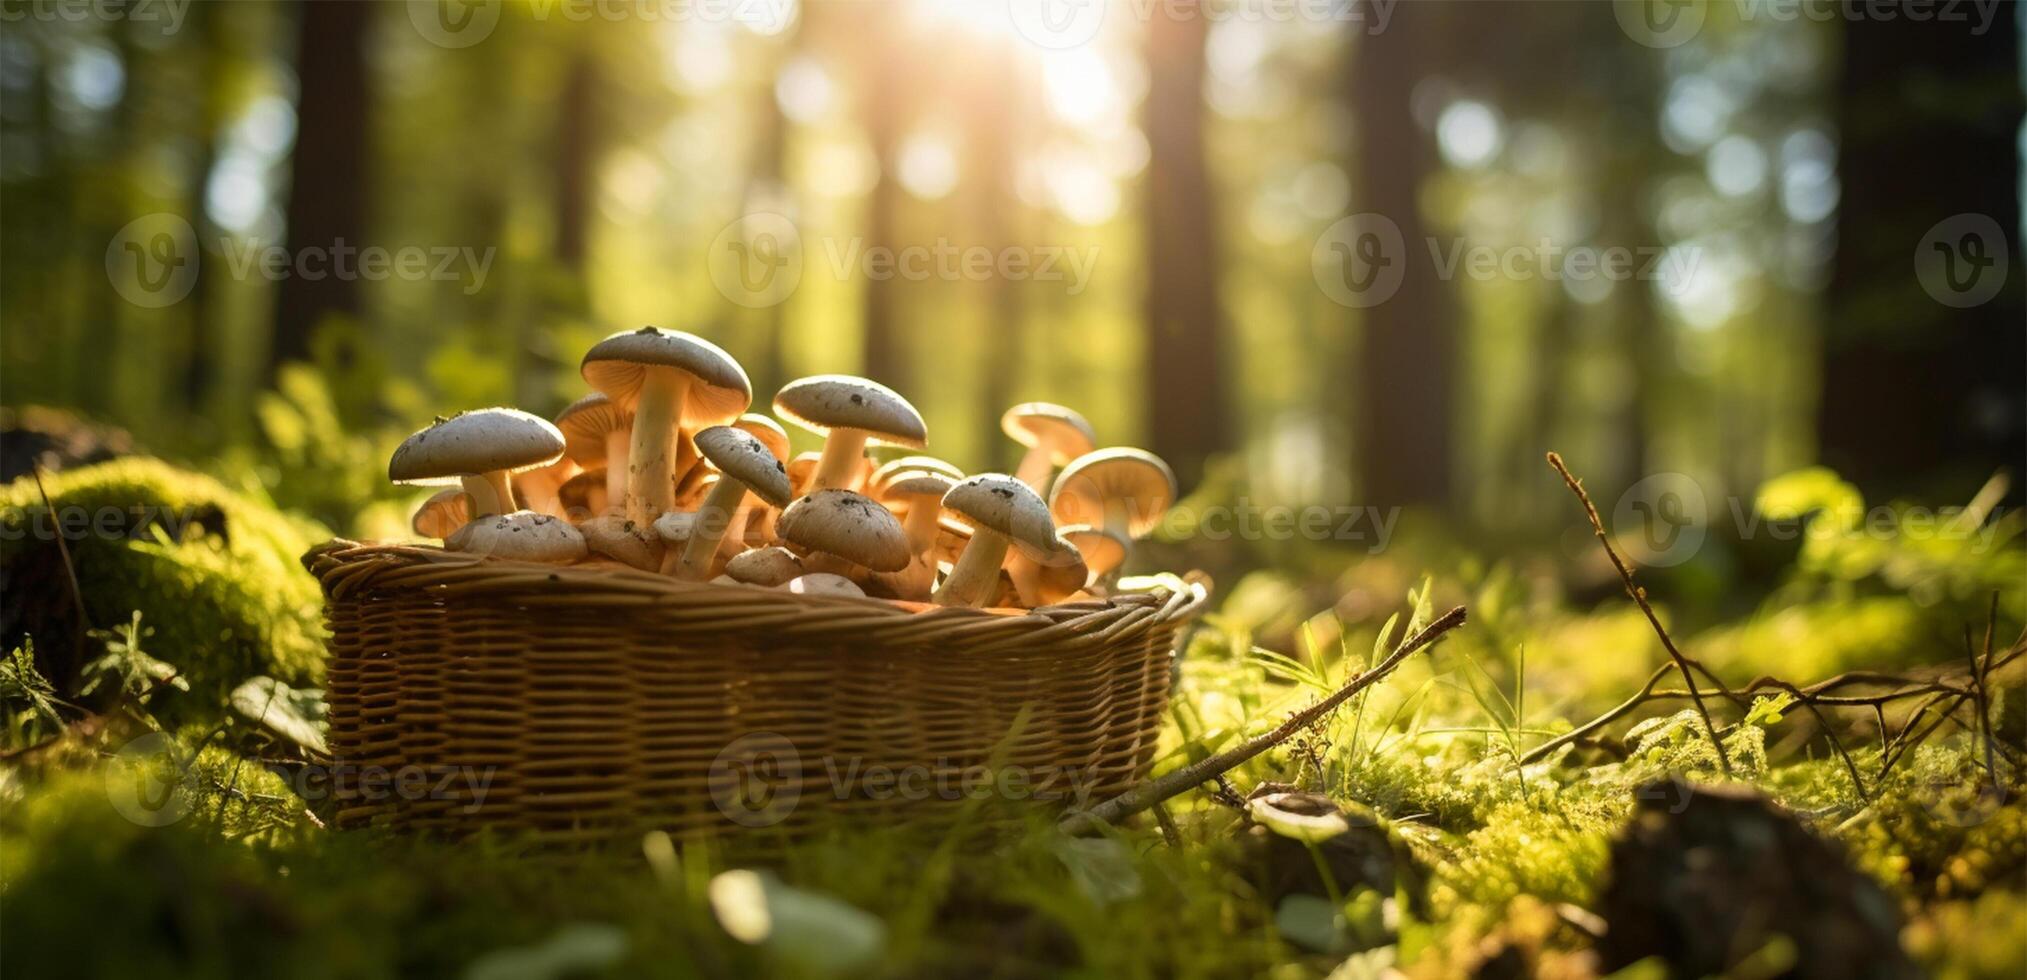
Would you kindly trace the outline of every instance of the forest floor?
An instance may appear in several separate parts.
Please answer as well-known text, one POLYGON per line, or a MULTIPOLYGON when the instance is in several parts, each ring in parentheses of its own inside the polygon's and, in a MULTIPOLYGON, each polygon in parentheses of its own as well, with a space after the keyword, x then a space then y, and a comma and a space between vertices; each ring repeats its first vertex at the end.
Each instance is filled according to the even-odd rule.
MULTIPOLYGON (((1149 814, 1076 838, 1033 805, 977 802, 939 829, 829 826, 793 840, 764 831, 723 842, 678 841, 656 834, 565 854, 495 835, 453 843, 330 828, 332 813, 290 779, 321 740, 315 590, 294 559, 328 531, 225 484, 137 457, 0 489, 1 523, 17 530, 39 505, 144 507, 200 519, 77 538, 52 567, 53 536, 0 535, 11 632, 35 637, 0 664, 0 960, 21 975, 352 976, 1374 976, 1682 974, 2019 976, 2027 957, 2027 855, 2020 621, 2027 575, 2018 515, 1976 514, 1999 530, 1983 537, 1808 535, 1791 544, 1760 595, 1698 589, 1689 575, 1641 577, 1682 664, 1600 554, 1557 569, 1403 537, 1382 559, 1320 550, 1234 580, 1184 648, 1155 772, 1169 772, 1264 731, 1358 676, 1443 609, 1466 606, 1470 620, 1283 744, 1149 814), (180 759, 173 805, 150 805, 141 759, 180 759), (1681 689, 1685 671, 1698 680, 1708 715, 1681 689), (93 632, 63 621, 81 600, 93 632)), ((1763 488, 1756 502, 1768 512, 1832 514, 1855 491, 1817 470, 1763 488)))

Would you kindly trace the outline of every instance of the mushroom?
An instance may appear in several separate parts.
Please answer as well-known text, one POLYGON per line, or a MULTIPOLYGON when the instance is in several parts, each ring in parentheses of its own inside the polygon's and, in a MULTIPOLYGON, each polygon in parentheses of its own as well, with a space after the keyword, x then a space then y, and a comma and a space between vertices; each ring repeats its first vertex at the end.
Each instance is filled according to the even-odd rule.
POLYGON ((510 514, 484 517, 467 524, 445 541, 446 547, 452 550, 505 559, 547 563, 568 563, 586 557, 587 547, 583 535, 571 524, 560 518, 527 511, 517 511, 510 514))
POLYGON ((519 503, 519 508, 561 517, 566 515, 560 500, 560 486, 579 471, 579 466, 566 456, 553 463, 518 474, 512 481, 512 486, 519 503))
POLYGON ((751 402, 750 383, 738 363, 720 348, 694 335, 651 327, 607 336, 587 353, 580 367, 584 379, 620 406, 634 409, 627 462, 625 513, 636 522, 646 524, 670 509, 673 493, 672 473, 677 443, 686 423, 698 427, 726 422, 737 417, 751 402))
POLYGON ((663 514, 653 522, 652 528, 664 543, 663 557, 658 570, 665 575, 674 575, 683 549, 694 529, 696 521, 696 512, 669 512, 663 514))
POLYGON ((1095 449, 1095 434, 1090 424, 1080 413, 1063 406, 1046 402, 1028 402, 1013 406, 1003 414, 1000 424, 1004 433, 1027 448, 1014 475, 1038 494, 1047 493, 1050 475, 1059 467, 1095 449))
POLYGON ((901 474, 919 471, 926 471, 943 474, 955 482, 965 478, 964 472, 954 465, 936 457, 921 455, 908 455, 893 459, 879 466, 867 480, 867 487, 877 490, 901 474))
POLYGON ((1086 587, 1090 573, 1086 561, 1072 544, 1058 535, 1047 552, 1032 554, 1024 549, 1010 549, 1005 561, 1004 567, 1023 605, 1032 608, 1063 602, 1086 587))
POLYGON ((470 501, 468 495, 460 488, 448 488, 434 494, 421 505, 412 518, 411 529, 418 536, 442 540, 448 538, 470 520, 470 501))
POLYGON ((1161 459, 1141 449, 1111 448, 1089 453, 1074 460, 1058 475, 1050 499, 1050 510, 1057 521, 1065 525, 1083 524, 1099 526, 1116 537, 1129 542, 1145 536, 1157 526, 1177 495, 1175 476, 1161 459))
POLYGON ((565 482, 558 488, 559 504, 567 518, 579 523, 606 510, 609 502, 607 487, 608 469, 601 468, 582 471, 565 482))
POLYGON ((802 575, 786 583, 786 590, 795 594, 840 597, 863 597, 866 593, 849 579, 839 575, 819 572, 802 575))
POLYGON ((786 466, 791 485, 792 491, 797 497, 812 489, 810 483, 822 458, 820 453, 807 452, 798 454, 788 461, 786 466))
POLYGON ((727 561, 725 571, 735 582, 769 587, 778 586, 804 574, 805 569, 800 560, 786 548, 772 546, 748 550, 727 561))
POLYGON ((663 558, 664 542, 651 525, 638 524, 621 514, 606 513, 584 522, 579 528, 591 553, 606 556, 633 568, 650 571, 656 570, 663 558))
POLYGON ((972 537, 934 597, 936 603, 948 606, 977 606, 990 599, 989 592, 997 580, 1010 543, 1045 556, 1056 548, 1056 538, 1048 507, 1025 483, 1005 474, 984 474, 958 483, 943 497, 942 506, 973 528, 972 537))
POLYGON ((812 553, 804 558, 804 566, 814 571, 831 571, 841 573, 897 572, 907 567, 910 558, 903 529, 890 512, 871 499, 849 490, 821 489, 794 501, 784 509, 777 524, 785 540, 812 553))
POLYGON ((1131 542, 1102 528, 1083 524, 1059 526, 1058 535, 1076 549, 1082 557, 1093 580, 1102 579, 1123 565, 1131 542))
POLYGON ((546 466, 561 458, 565 445, 562 435, 551 423, 529 413, 503 408, 488 408, 439 419, 428 428, 412 434, 395 451, 389 461, 388 478, 398 484, 433 486, 461 485, 470 497, 473 517, 498 515, 512 509, 513 496, 508 474, 546 466))
POLYGON ((789 501, 789 488, 784 465, 762 441, 743 429, 719 425, 699 431, 694 439, 699 451, 721 474, 696 513, 696 521, 677 566, 677 577, 697 581, 706 580, 712 561, 748 491, 773 506, 786 506, 789 501))
POLYGON ((893 597, 914 601, 927 599, 935 583, 936 566, 932 551, 936 542, 939 520, 942 514, 941 499, 960 479, 932 470, 915 470, 892 474, 877 492, 880 502, 903 513, 902 525, 911 557, 909 566, 902 571, 880 579, 883 591, 892 591, 893 597))
POLYGON ((821 375, 793 381, 778 392, 773 403, 777 415, 826 437, 821 459, 807 489, 811 491, 859 486, 857 474, 867 465, 863 451, 868 442, 921 449, 926 440, 926 427, 919 413, 906 399, 888 388, 870 380, 840 375, 821 375))
POLYGON ((633 414, 617 405, 603 392, 594 392, 569 405, 555 417, 555 423, 566 439, 566 456, 586 471, 602 468, 605 478, 605 501, 624 501, 633 414))

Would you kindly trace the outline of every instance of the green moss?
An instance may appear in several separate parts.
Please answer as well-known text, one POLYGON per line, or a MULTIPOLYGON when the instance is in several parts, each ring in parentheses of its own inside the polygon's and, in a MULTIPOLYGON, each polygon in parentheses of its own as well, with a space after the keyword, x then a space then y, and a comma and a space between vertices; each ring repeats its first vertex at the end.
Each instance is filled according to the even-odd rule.
MULTIPOLYGON (((320 593, 297 559, 310 545, 328 536, 321 527, 257 503, 213 480, 150 458, 133 457, 45 477, 50 507, 46 508, 32 478, 0 488, 0 572, 8 593, 10 642, 32 634, 43 657, 68 654, 75 625, 74 608, 55 537, 63 534, 92 625, 103 627, 126 622, 137 609, 149 630, 148 653, 175 666, 192 690, 178 701, 203 713, 222 709, 225 694, 246 677, 264 673, 294 683, 314 682, 322 672, 320 593)), ((51 676, 63 677, 69 664, 59 664, 51 676)))

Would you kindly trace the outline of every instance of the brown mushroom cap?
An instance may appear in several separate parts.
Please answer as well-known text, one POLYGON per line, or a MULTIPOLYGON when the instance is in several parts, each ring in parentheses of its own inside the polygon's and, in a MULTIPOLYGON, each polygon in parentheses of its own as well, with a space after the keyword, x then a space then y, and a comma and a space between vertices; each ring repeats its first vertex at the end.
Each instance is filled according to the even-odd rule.
POLYGON ((1077 550, 1089 568, 1098 574, 1103 575, 1119 567, 1126 559, 1130 543, 1117 537, 1100 526, 1080 525, 1067 525, 1059 528, 1059 536, 1077 550))
POLYGON ((912 506, 913 498, 933 496, 939 499, 956 485, 959 479, 936 471, 918 470, 891 475, 888 481, 879 486, 876 497, 884 503, 894 504, 906 501, 912 506))
POLYGON ((827 488, 796 500, 783 511, 776 526, 783 539, 801 547, 830 554, 877 572, 894 572, 906 567, 911 559, 902 527, 890 512, 871 499, 851 491, 827 488))
POLYGON ((603 514, 578 526, 589 552, 608 557, 634 568, 651 571, 658 568, 664 549, 663 541, 653 527, 638 525, 621 514, 603 514))
POLYGON ((1058 544, 1048 506, 1028 486, 1013 477, 1002 474, 982 474, 958 483, 943 497, 942 506, 960 520, 976 528, 984 528, 1006 535, 1013 543, 1032 555, 1039 557, 1053 553, 1058 544))
POLYGON ((885 386, 866 379, 841 375, 820 375, 793 381, 778 392, 773 402, 776 413, 788 421, 822 435, 839 428, 867 432, 869 442, 920 449, 926 443, 926 426, 920 414, 905 398, 885 386))
POLYGON ((462 477, 500 471, 517 472, 549 465, 562 456, 566 442, 557 427, 533 414, 506 408, 490 408, 464 412, 440 420, 410 436, 392 453, 387 476, 394 483, 417 485, 449 485, 459 483, 462 477))
POLYGON ((1002 431, 1009 437, 1026 447, 1048 446, 1054 463, 1059 466, 1094 449, 1096 438, 1093 428, 1082 415, 1067 407, 1047 402, 1028 402, 1013 406, 1004 413, 1001 420, 1002 431))
POLYGON ((731 426, 712 426, 696 433, 696 444, 703 456, 723 474, 739 481, 759 498, 774 507, 786 507, 792 494, 785 466, 760 439, 742 429, 731 426))
POLYGON ((607 436, 612 432, 628 430, 632 424, 633 414, 617 406, 603 392, 594 392, 572 403, 555 416, 554 422, 565 438, 567 457, 586 469, 602 466, 607 460, 607 436))
POLYGON ((1089 453, 1071 462, 1055 479, 1049 505, 1054 517, 1063 524, 1105 525, 1108 504, 1124 505, 1128 520, 1128 532, 1136 539, 1154 530, 1177 495, 1176 481, 1168 465, 1148 451, 1129 448, 1111 448, 1089 453))
POLYGON ((484 518, 467 524, 446 540, 445 546, 451 550, 506 559, 548 563, 566 563, 586 557, 587 549, 584 537, 576 528, 563 519, 526 511, 484 518))
POLYGON ((778 545, 748 550, 732 558, 726 563, 725 572, 738 582, 771 587, 781 585, 806 573, 803 564, 792 552, 778 545))
POLYGON ((558 487, 558 497, 567 514, 591 516, 590 495, 594 490, 601 491, 607 489, 606 471, 603 467, 579 472, 558 487))
POLYGON ((583 379, 623 408, 632 406, 650 367, 669 367, 686 373, 694 380, 681 411, 685 428, 730 422, 751 404, 751 384, 737 361, 719 347, 693 334, 649 326, 609 335, 591 348, 580 365, 583 379))
POLYGON ((449 537, 471 520, 470 498, 460 488, 447 488, 432 495, 418 509, 412 518, 411 529, 418 536, 442 540, 449 537))

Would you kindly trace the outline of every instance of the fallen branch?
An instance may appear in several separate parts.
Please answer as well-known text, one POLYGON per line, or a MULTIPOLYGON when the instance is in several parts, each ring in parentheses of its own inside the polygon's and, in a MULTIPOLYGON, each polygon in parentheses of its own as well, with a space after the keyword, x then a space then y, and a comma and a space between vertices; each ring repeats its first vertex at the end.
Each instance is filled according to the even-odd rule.
POLYGON ((1152 780, 1087 809, 1066 814, 1059 823, 1059 829, 1070 836, 1089 833, 1161 803, 1228 772, 1314 724, 1358 692, 1384 678, 1410 656, 1434 643, 1437 639, 1466 621, 1466 609, 1459 605, 1401 642, 1383 661, 1355 677, 1331 695, 1295 713, 1272 730, 1249 739, 1232 748, 1152 780))
MULTIPOLYGON (((1598 511, 1579 481, 1570 471, 1556 452, 1548 452, 1546 458, 1583 506, 1596 536, 1621 577, 1625 590, 1645 615, 1674 664, 1683 677, 1695 708, 1701 719, 1724 774, 1728 777, 1732 775, 1729 759, 1710 714, 1697 687, 1690 658, 1679 651, 1646 598, 1645 590, 1634 583, 1633 571, 1613 547, 1598 511)), ((1695 664, 1696 669, 1702 669, 1701 664, 1695 664)))

